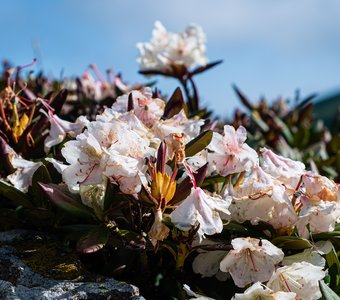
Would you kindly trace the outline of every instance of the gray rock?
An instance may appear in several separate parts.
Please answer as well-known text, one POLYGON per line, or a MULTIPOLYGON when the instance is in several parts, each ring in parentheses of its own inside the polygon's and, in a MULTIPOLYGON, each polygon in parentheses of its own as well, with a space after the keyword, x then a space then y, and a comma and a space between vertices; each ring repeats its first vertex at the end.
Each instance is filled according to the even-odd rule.
POLYGON ((2 245, 0 248, 0 299, 11 300, 53 300, 69 299, 76 300, 84 299, 105 300, 127 299, 140 300, 144 299, 139 293, 139 289, 132 285, 122 282, 117 281, 111 278, 104 278, 100 277, 97 282, 81 282, 69 280, 57 280, 45 277, 32 271, 29 267, 22 262, 18 256, 14 247, 5 244, 15 241, 19 239, 23 239, 33 232, 13 231, 7 232, 0 232, 0 241, 2 245))

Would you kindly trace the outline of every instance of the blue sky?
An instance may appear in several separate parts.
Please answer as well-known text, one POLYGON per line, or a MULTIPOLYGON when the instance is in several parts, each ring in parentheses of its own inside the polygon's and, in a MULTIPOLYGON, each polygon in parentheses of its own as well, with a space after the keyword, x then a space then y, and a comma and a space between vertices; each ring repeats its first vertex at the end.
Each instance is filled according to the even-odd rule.
MULTIPOLYGON (((203 101, 219 115, 228 116, 239 102, 231 89, 231 83, 236 83, 250 98, 255 100, 264 95, 271 99, 280 95, 292 98, 296 89, 300 88, 302 96, 315 92, 324 92, 340 87, 340 0, 287 0, 283 1, 263 0, 174 0, 170 1, 132 0, 61 0, 35 1, 0 0, 1 8, 0 24, 2 29, 1 38, 0 59, 8 58, 15 64, 25 64, 37 56, 45 72, 51 76, 58 78, 62 70, 65 76, 80 75, 90 63, 96 63, 103 72, 111 66, 115 72, 123 72, 123 77, 131 83, 145 80, 138 73, 136 42, 149 41, 154 22, 159 19, 169 31, 181 31, 188 23, 196 23, 202 26, 208 37, 207 51, 210 61, 223 59, 224 63, 216 68, 199 76, 197 79, 203 101)), ((158 85, 161 90, 170 94, 176 86, 176 82, 171 80, 159 80, 158 85)))

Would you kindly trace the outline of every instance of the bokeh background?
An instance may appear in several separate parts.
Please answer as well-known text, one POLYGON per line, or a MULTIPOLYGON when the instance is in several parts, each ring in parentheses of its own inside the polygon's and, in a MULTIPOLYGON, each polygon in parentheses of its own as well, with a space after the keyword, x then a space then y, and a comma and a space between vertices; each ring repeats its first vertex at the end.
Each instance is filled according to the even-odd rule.
MULTIPOLYGON (((123 78, 131 83, 138 81, 146 81, 138 72, 136 42, 149 41, 155 20, 160 20, 169 31, 182 31, 188 23, 196 23, 202 26, 208 37, 207 50, 210 61, 221 59, 225 60, 223 64, 197 78, 201 96, 204 102, 220 116, 230 116, 238 101, 230 85, 235 82, 254 102, 262 96, 272 99, 282 96, 293 99, 297 88, 303 97, 315 92, 324 95, 336 92, 340 86, 340 0, 287 0, 283 1, 263 0, 215 0, 211 1, 197 0, 174 0, 170 1, 132 0, 128 1, 108 0, 55 0, 41 1, 1 0, 1 28, 0 59, 8 59, 15 65, 29 63, 34 57, 39 58, 34 70, 43 69, 46 74, 53 78, 80 75, 87 69, 90 63, 95 63, 103 73, 111 66, 115 72, 122 72, 123 78)), ((176 82, 169 79, 158 79, 158 85, 163 92, 171 93, 176 86, 176 82)))

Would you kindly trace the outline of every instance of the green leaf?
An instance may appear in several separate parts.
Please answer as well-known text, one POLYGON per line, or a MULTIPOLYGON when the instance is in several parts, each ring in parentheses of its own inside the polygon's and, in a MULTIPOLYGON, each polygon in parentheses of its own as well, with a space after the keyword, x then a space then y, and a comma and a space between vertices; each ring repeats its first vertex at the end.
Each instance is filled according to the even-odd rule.
POLYGON ((56 184, 45 184, 40 182, 38 183, 42 190, 50 200, 53 203, 60 208, 71 214, 81 217, 85 218, 89 218, 93 219, 95 217, 88 208, 78 201, 74 199, 63 190, 62 187, 56 184))
POLYGON ((319 281, 319 286, 321 291, 322 297, 323 300, 340 300, 340 297, 329 287, 322 281, 319 281))
POLYGON ((2 180, 0 180, 0 196, 9 200, 15 205, 18 206, 28 207, 32 207, 32 204, 28 195, 15 188, 15 187, 6 182, 2 180))
POLYGON ((275 238, 270 242, 272 243, 276 246, 280 248, 286 249, 290 249, 299 250, 310 248, 312 247, 312 245, 307 239, 301 238, 294 236, 280 236, 275 238))
POLYGON ((87 233, 81 237, 77 244, 77 248, 76 246, 77 251, 85 254, 88 253, 92 253, 97 251, 101 249, 105 246, 108 241, 110 236, 110 232, 109 230, 105 225, 101 224, 87 233))
POLYGON ((340 237, 340 230, 336 231, 335 229, 334 231, 330 232, 319 233, 315 234, 312 235, 313 239, 317 240, 320 239, 328 239, 334 237, 340 237))
POLYGON ((205 187, 213 184, 220 183, 225 183, 227 179, 226 178, 226 177, 218 175, 214 176, 212 176, 205 178, 203 183, 202 186, 203 187, 205 187))
POLYGON ((294 139, 290 129, 289 128, 279 117, 275 116, 273 116, 273 121, 282 129, 282 133, 284 137, 290 146, 291 145, 294 143, 294 139))
POLYGON ((253 110, 251 113, 251 118, 256 125, 262 132, 268 132, 270 129, 266 123, 263 120, 261 116, 257 110, 253 110))
POLYGON ((185 151, 186 157, 190 157, 193 156, 204 149, 209 145, 211 141, 213 136, 213 132, 209 130, 204 132, 203 132, 198 136, 187 144, 185 147, 185 151))
POLYGON ((334 247, 332 247, 332 250, 328 253, 325 256, 326 261, 328 266, 328 272, 330 276, 330 285, 333 289, 338 288, 340 289, 340 285, 339 287, 340 281, 340 266, 339 259, 334 247))

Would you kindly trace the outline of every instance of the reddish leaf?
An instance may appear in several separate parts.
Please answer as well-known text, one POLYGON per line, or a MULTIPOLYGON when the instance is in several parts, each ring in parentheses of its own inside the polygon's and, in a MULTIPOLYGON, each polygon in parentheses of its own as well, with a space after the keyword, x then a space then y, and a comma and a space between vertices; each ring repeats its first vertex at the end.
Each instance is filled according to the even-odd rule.
POLYGON ((71 214, 76 215, 80 217, 84 217, 93 219, 95 217, 88 208, 78 201, 67 194, 65 190, 62 189, 62 187, 56 184, 46 184, 38 181, 38 184, 49 199, 53 203, 57 206, 71 214))

